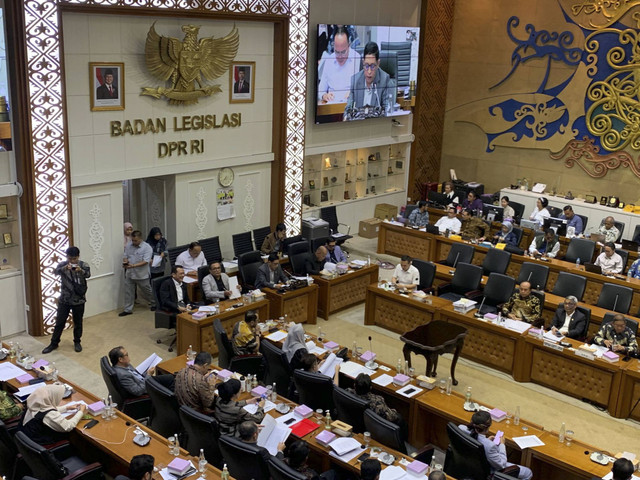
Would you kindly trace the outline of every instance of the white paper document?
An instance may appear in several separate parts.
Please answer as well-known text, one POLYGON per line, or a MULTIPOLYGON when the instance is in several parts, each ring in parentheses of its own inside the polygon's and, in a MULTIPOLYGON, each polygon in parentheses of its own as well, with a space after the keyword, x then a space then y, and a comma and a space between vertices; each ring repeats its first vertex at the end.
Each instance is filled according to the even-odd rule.
POLYGON ((211 305, 207 306, 199 306, 198 309, 199 312, 215 312, 217 306, 211 305))
POLYGON ((531 324, 519 320, 515 320, 507 318, 506 317, 504 325, 507 329, 515 331, 519 333, 523 333, 528 330, 531 326, 531 324))
POLYGON ((231 295, 230 298, 233 299, 239 298, 241 295, 241 290, 237 287, 239 286, 238 281, 238 277, 236 276, 231 276, 233 277, 229 277, 229 290, 231 291, 231 295))
POLYGON ((25 401, 28 396, 36 390, 46 385, 46 383, 42 382, 32 385, 28 385, 24 387, 18 389, 18 391, 14 393, 14 397, 21 401, 25 401))
POLYGON ((158 255, 154 255, 152 261, 151 267, 159 267, 162 261, 162 256, 158 255))
POLYGON ((148 357, 135 368, 141 375, 145 375, 150 368, 154 367, 162 361, 162 358, 155 353, 153 353, 148 357))
POLYGON ((9 362, 4 363, 0 364, 0 381, 7 381, 22 375, 26 372, 21 369, 21 368, 9 362))
POLYGON ((284 443, 291 432, 290 429, 278 424, 274 418, 270 415, 266 415, 261 423, 262 427, 259 432, 257 444, 267 449, 271 455, 277 455, 278 452, 277 447, 279 443, 284 443))
POLYGON ((375 371, 367 368, 364 366, 359 364, 352 361, 348 361, 341 364, 340 372, 349 377, 354 379, 361 373, 365 373, 371 376, 375 373, 375 371))
POLYGON ((402 467, 395 465, 388 466, 380 473, 379 480, 399 480, 407 478, 407 473, 402 467))
MULTIPOLYGON (((258 404, 256 403, 251 403, 253 404, 247 404, 242 408, 251 414, 255 414, 257 412, 258 408, 258 404)), ((269 400, 265 400, 265 403, 263 411, 266 413, 274 409, 276 405, 272 402, 269 400)))
POLYGON ((422 392, 424 390, 423 389, 414 385, 409 384, 405 386, 398 390, 396 392, 406 397, 410 398, 422 392))
POLYGON ((361 266, 363 267, 367 265, 367 261, 365 260, 353 260, 350 262, 356 265, 361 266))
POLYGON ((385 387, 391 384, 393 380, 393 377, 387 374, 383 374, 372 380, 372 383, 385 387))
POLYGON ((361 444, 357 440, 352 437, 339 437, 332 441, 329 445, 334 452, 338 455, 341 456, 356 449, 360 450, 361 444))
POLYGON ((188 284, 193 283, 197 283, 197 278, 195 278, 188 276, 185 275, 184 279, 183 277, 183 282, 188 284))
POLYGON ((327 352, 327 350, 321 347, 317 346, 315 342, 312 340, 308 341, 305 345, 306 346, 308 353, 310 353, 316 355, 322 355, 327 352))
POLYGON ((288 427, 290 427, 301 420, 301 416, 297 415, 293 410, 288 413, 277 418, 276 419, 277 423, 288 427))
POLYGON ((266 336, 266 338, 274 342, 276 342, 284 340, 287 336, 287 332, 281 330, 277 330, 277 331, 270 334, 266 336))
POLYGON ((329 355, 319 368, 319 372, 334 379, 335 373, 335 366, 343 362, 342 358, 338 358, 334 353, 330 353, 329 355))
POLYGON ((563 335, 557 336, 550 331, 546 331, 544 335, 544 339, 554 343, 561 341, 564 337, 563 335))
POLYGON ((342 455, 338 455, 336 452, 332 451, 329 452, 329 455, 346 463, 350 462, 352 460, 361 454, 362 450, 359 448, 357 448, 342 455))
POLYGON ((535 435, 527 435, 529 436, 513 437, 512 440, 518 445, 520 449, 522 449, 546 445, 535 435))

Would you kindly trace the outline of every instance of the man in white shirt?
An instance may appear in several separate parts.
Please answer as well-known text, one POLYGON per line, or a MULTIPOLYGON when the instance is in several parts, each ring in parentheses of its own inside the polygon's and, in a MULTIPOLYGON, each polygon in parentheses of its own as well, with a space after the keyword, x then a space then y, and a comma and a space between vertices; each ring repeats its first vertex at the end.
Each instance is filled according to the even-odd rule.
POLYGON ((448 207, 446 217, 442 217, 436 222, 435 226, 439 228, 440 233, 444 233, 448 230, 453 233, 459 233, 461 227, 461 223, 457 216, 455 207, 448 207))
POLYGON ((615 246, 613 242, 606 242, 604 245, 604 251, 596 258, 595 264, 601 267, 603 274, 610 274, 621 273, 623 269, 623 262, 621 256, 615 252, 615 246))
POLYGON ((615 220, 611 215, 605 218, 603 225, 601 225, 596 233, 600 234, 605 235, 605 242, 616 242, 620 234, 619 230, 615 226, 615 220))
POLYGON ((556 335, 560 334, 573 339, 581 339, 585 334, 586 318, 584 314, 576 309, 578 301, 575 296, 568 296, 560 306, 556 310, 551 326, 551 332, 556 335))
POLYGON ((199 267, 207 265, 205 257, 199 242, 190 242, 189 249, 181 253, 180 253, 176 259, 175 264, 183 267, 186 275, 197 278, 197 271, 199 267))
POLYGON ((325 59, 318 89, 318 102, 328 103, 333 102, 342 103, 346 102, 350 90, 351 77, 360 70, 361 57, 356 51, 350 48, 349 37, 346 28, 342 26, 337 28, 334 38, 334 52, 325 59))
POLYGON ((412 265, 412 257, 405 255, 401 257, 401 263, 396 266, 392 279, 392 283, 397 285, 398 288, 403 289, 412 290, 417 288, 420 282, 420 274, 417 268, 412 265))

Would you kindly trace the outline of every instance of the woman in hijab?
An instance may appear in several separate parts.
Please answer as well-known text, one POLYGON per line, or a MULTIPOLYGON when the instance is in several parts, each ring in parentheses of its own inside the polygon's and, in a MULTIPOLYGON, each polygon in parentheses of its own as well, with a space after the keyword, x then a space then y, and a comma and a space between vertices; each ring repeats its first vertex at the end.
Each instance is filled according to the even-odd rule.
POLYGON ((131 240, 131 234, 133 231, 133 225, 129 222, 125 222, 124 225, 124 248, 131 240))
POLYGON ((165 266, 168 256, 168 245, 167 241, 163 236, 159 227, 153 227, 150 231, 146 240, 146 241, 152 248, 154 257, 159 255, 162 259, 159 265, 155 266, 151 266, 150 273, 151 271, 151 278, 157 278, 163 276, 165 271, 165 266))
POLYGON ((293 370, 303 368, 302 361, 304 354, 308 352, 305 343, 305 333, 301 324, 294 323, 289 327, 288 334, 283 345, 283 349, 293 370))
POLYGON ((66 388, 62 385, 52 384, 41 387, 34 391, 27 399, 27 410, 22 425, 22 429, 29 438, 40 445, 48 445, 67 438, 66 433, 72 430, 82 418, 86 410, 85 404, 74 405, 70 407, 60 405, 66 388), (73 416, 66 418, 63 413, 78 408, 78 410, 73 416))
POLYGON ((493 243, 505 243, 513 246, 517 246, 517 239, 516 235, 513 231, 513 227, 512 223, 508 221, 504 221, 502 224, 501 230, 494 236, 493 243))

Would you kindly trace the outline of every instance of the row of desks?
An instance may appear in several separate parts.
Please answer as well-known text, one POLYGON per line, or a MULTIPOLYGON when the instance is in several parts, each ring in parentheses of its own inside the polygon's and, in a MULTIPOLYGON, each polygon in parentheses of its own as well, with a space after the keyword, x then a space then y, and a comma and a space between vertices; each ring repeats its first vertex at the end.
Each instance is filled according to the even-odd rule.
MULTIPOLYGON (((399 333, 412 330, 418 326, 436 320, 441 320, 465 327, 468 332, 461 355, 472 360, 510 374, 517 382, 534 382, 578 398, 584 398, 608 408, 610 415, 620 418, 627 418, 633 405, 640 396, 640 362, 636 359, 612 363, 599 359, 591 360, 577 356, 571 349, 560 351, 545 346, 541 340, 474 317, 475 310, 464 314, 455 311, 451 302, 437 297, 433 298, 431 304, 378 287, 378 283, 369 285, 365 310, 365 324, 380 326, 399 333)), ((640 411, 634 411, 632 417, 640 420, 640 411)), ((577 347, 581 342, 565 339, 577 347)))

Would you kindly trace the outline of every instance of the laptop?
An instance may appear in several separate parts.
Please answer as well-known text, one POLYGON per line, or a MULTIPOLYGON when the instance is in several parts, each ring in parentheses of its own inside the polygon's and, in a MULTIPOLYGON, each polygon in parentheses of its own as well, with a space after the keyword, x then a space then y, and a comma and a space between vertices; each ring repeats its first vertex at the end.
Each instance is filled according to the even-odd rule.
POLYGON ((527 228, 535 230, 539 230, 539 223, 535 221, 533 221, 526 219, 521 219, 520 223, 520 227, 523 228, 527 228))
POLYGON ((434 225, 428 224, 427 224, 425 228, 426 228, 426 232, 429 233, 437 235, 440 233, 439 228, 434 225))
POLYGON ((598 274, 602 274, 602 270, 600 266, 592 263, 585 263, 584 266, 586 271, 592 273, 598 274))
POLYGON ((639 245, 637 242, 628 240, 622 240, 621 239, 622 249, 630 251, 637 252, 638 250, 639 245))

